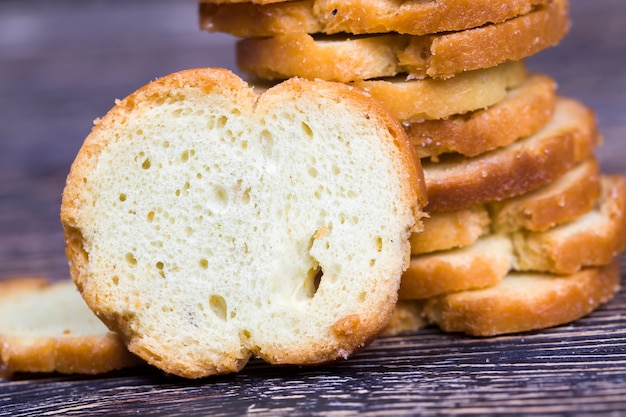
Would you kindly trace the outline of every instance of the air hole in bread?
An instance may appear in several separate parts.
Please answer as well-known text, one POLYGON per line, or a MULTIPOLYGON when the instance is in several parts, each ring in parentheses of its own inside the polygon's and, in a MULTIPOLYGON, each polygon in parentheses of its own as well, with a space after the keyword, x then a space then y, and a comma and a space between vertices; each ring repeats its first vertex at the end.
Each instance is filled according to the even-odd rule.
POLYGON ((311 139, 313 138, 313 132, 311 128, 307 123, 303 122, 301 123, 303 134, 304 132, 305 136, 311 139))
POLYGON ((228 191, 224 187, 217 185, 213 187, 213 199, 217 202, 224 206, 228 205, 229 200, 229 196, 228 191))
POLYGON ((158 271, 158 274, 163 278, 165 278, 164 266, 163 262, 158 261, 155 265, 158 271))
POLYGON ((117 276, 113 276, 112 279, 113 284, 117 286, 119 283, 119 277, 117 276))
POLYGON ((227 318, 227 305, 226 301, 222 296, 214 294, 210 296, 209 301, 209 305, 213 313, 220 319, 225 321, 227 318))
POLYGON ((127 195, 123 193, 120 193, 119 196, 119 200, 122 202, 126 201, 127 195))
POLYGON ((376 247, 378 252, 382 252, 383 246, 383 241, 381 237, 380 236, 376 238, 376 247))
POLYGON ((308 174, 313 178, 314 178, 318 176, 318 172, 316 168, 312 167, 310 169, 309 167, 308 174))
POLYGON ((128 264, 132 266, 136 266, 137 264, 137 260, 132 252, 128 252, 125 256, 126 261, 128 264))
POLYGON ((142 164, 142 168, 145 170, 150 169, 151 165, 151 162, 149 158, 146 158, 142 164))
POLYGON ((306 294, 309 298, 313 298, 319 288, 320 283, 323 276, 323 271, 320 265, 318 264, 312 268, 308 271, 306 281, 304 287, 306 290, 306 294))
POLYGON ((220 116, 217 120, 217 128, 221 129, 224 128, 227 123, 228 119, 226 116, 220 116))

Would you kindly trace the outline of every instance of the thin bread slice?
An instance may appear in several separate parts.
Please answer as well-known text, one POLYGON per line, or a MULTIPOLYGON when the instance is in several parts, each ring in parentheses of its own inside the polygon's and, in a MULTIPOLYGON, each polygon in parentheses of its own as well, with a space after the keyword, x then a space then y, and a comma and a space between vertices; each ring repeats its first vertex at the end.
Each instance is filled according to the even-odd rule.
POLYGON ((432 213, 427 217, 423 219, 423 230, 412 234, 410 238, 411 246, 411 254, 415 255, 466 246, 474 242, 480 237, 490 233, 491 220, 488 212, 485 207, 479 205, 468 208, 454 211, 432 213))
POLYGON ((424 299, 439 295, 465 290, 488 287, 498 284, 511 269, 513 262, 513 247, 507 235, 488 235, 469 245, 459 248, 419 255, 412 258, 409 266, 403 275, 399 291, 399 299, 424 299))
POLYGON ((587 268, 570 275, 552 275, 544 273, 510 273, 498 285, 484 289, 465 291, 431 298, 424 303, 423 313, 429 322, 437 324, 444 332, 461 332, 476 336, 488 336, 537 330, 572 322, 590 313, 612 298, 620 287, 620 275, 618 259, 605 266, 596 268, 587 268))
POLYGON ((530 136, 519 140, 507 146, 470 158, 456 155, 445 158, 440 158, 440 162, 424 161, 423 166, 428 192, 427 212, 457 210, 475 205, 514 197, 529 192, 554 181, 571 169, 578 163, 590 157, 601 139, 596 130, 595 115, 591 109, 574 99, 559 97, 557 101, 554 116, 541 130, 530 136))
POLYGON ((403 123, 408 123, 432 119, 444 119, 456 114, 462 114, 494 105, 506 97, 507 91, 523 83, 527 75, 525 64, 521 61, 502 64, 491 68, 466 72, 446 80, 425 79, 421 80, 408 80, 396 77, 385 79, 356 81, 351 84, 362 89, 370 94, 385 106, 403 123))
POLYGON ((574 219, 591 210, 596 203, 601 193, 601 174, 599 164, 596 158, 592 156, 580 163, 553 182, 529 193, 517 197, 487 204, 493 230, 498 233, 509 233, 521 230, 544 231, 574 219))
POLYGON ((529 232, 523 231, 514 233, 512 238, 516 257, 515 270, 529 270, 550 271, 563 274, 573 273, 584 267, 604 265, 626 248, 626 176, 616 174, 602 177, 602 194, 595 208, 587 213, 569 222, 562 224, 543 232, 529 232))
POLYGON ((459 0, 450 0, 434 2, 399 2, 392 0, 312 0, 275 2, 271 4, 260 4, 254 1, 244 2, 229 2, 209 0, 201 0, 199 7, 200 28, 210 32, 222 32, 241 37, 266 37, 298 32, 331 34, 342 32, 354 34, 365 34, 394 32, 415 35, 423 35, 442 32, 457 31, 482 26, 489 23, 499 23, 530 12, 538 5, 546 4, 550 0, 477 0, 470 2, 459 0))
POLYGON ((155 80, 116 104, 95 126, 74 160, 63 195, 61 215, 71 273, 88 305, 127 341, 129 350, 168 373, 191 378, 239 371, 253 355, 274 364, 316 364, 350 356, 375 338, 390 321, 402 273, 410 258, 409 234, 417 227, 426 195, 418 160, 399 122, 376 101, 346 84, 292 79, 274 87, 259 96, 242 80, 228 70, 207 68, 183 71, 155 80))
POLYGON ((43 278, 29 277, 18 277, 0 281, 0 376, 9 377, 18 372, 30 372, 45 373, 56 372, 66 374, 98 374, 139 365, 143 363, 128 351, 121 337, 107 328, 90 310, 82 299, 73 282, 69 280, 52 282, 43 278))
POLYGON ((420 158, 430 157, 435 160, 440 155, 446 153, 458 153, 468 157, 473 157, 491 150, 508 145, 518 139, 535 133, 549 121, 554 114, 556 84, 552 78, 539 74, 530 74, 523 83, 509 90, 502 100, 489 107, 461 115, 453 115, 446 119, 432 120, 404 124, 405 129, 420 158))
POLYGON ((406 74, 411 78, 421 79, 425 78, 446 79, 463 72, 496 66, 507 61, 518 61, 556 44, 563 38, 569 26, 566 0, 555 0, 528 14, 501 23, 463 31, 425 36, 413 36, 390 33, 363 36, 345 35, 311 35, 301 32, 288 33, 271 37, 250 37, 239 40, 236 46, 236 58, 238 67, 247 74, 262 79, 284 79, 295 76, 304 78, 348 82, 406 74))

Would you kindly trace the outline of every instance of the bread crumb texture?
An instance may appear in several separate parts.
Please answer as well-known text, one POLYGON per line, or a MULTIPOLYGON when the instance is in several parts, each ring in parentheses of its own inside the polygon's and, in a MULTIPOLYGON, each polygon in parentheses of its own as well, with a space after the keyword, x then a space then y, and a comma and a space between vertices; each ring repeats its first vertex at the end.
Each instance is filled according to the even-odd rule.
POLYGON ((72 275, 89 306, 113 328, 124 334, 131 351, 167 372, 188 378, 238 371, 253 354, 271 363, 316 364, 347 356, 376 336, 386 325, 393 310, 402 271, 408 264, 410 231, 419 219, 425 196, 421 167, 399 123, 374 101, 347 85, 292 79, 258 95, 236 75, 222 69, 195 69, 172 74, 150 83, 117 104, 91 132, 77 156, 67 180, 61 214, 72 275))

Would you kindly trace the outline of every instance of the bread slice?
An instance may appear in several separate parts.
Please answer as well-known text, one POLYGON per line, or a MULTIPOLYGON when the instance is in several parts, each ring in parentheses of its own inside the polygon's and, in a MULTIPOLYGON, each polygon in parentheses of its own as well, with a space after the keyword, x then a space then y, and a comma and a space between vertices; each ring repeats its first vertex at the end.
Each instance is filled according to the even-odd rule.
POLYGON ((364 36, 344 35, 312 35, 302 32, 295 32, 269 37, 250 37, 239 40, 236 46, 236 58, 238 67, 247 74, 263 79, 283 79, 295 76, 313 79, 319 78, 327 80, 346 82, 392 76, 406 73, 412 78, 425 78, 446 79, 463 72, 496 66, 507 61, 518 61, 556 44, 564 37, 569 26, 567 0, 554 0, 547 5, 539 7, 530 13, 498 24, 455 32, 423 36, 414 36, 391 33, 364 36))
POLYGON ((514 197, 529 192, 554 181, 580 162, 590 157, 601 139, 596 130, 595 116, 592 110, 574 99, 558 97, 554 115, 548 124, 535 134, 517 141, 505 147, 485 153, 473 158, 468 158, 458 155, 440 158, 440 162, 424 161, 423 166, 428 192, 427 212, 457 210, 475 205, 514 197))
POLYGON ((516 87, 523 83, 527 75, 526 68, 523 61, 505 63, 495 67, 463 73, 447 80, 424 79, 420 80, 408 80, 397 77, 385 79, 356 81, 350 84, 366 91, 390 110, 402 123, 409 123, 432 119, 444 119, 456 114, 462 114, 494 105, 505 98, 508 90, 516 87))
POLYGON ((597 159, 593 156, 580 163, 553 182, 529 193, 513 198, 487 204, 490 215, 493 230, 498 233, 509 233, 522 230, 539 231, 545 231, 555 226, 572 220, 590 211, 597 202, 601 192, 600 169, 597 159))
POLYGON ((423 219, 423 230, 412 234, 410 238, 411 246, 411 254, 415 255, 470 245, 482 236, 490 233, 491 220, 488 212, 484 206, 478 205, 469 208, 453 211, 432 213, 428 217, 423 219))
POLYGON ((0 281, 0 377, 9 377, 18 372, 56 372, 66 374, 98 374, 141 364, 140 360, 129 352, 120 336, 110 331, 106 327, 88 308, 71 281, 50 282, 43 278, 31 277, 18 277, 0 281))
POLYGON ((536 132, 550 120, 554 113, 556 84, 552 78, 541 74, 531 74, 523 83, 509 90, 502 100, 491 106, 461 115, 453 115, 446 119, 432 120, 404 124, 405 129, 420 158, 429 157, 436 161, 438 156, 445 153, 458 153, 468 157, 473 157, 491 150, 508 145, 516 140, 530 135, 536 132))
POLYGON ((478 27, 490 23, 498 23, 531 12, 537 5, 546 4, 550 0, 477 0, 470 2, 459 0, 451 0, 436 2, 399 2, 392 0, 323 0, 283 1, 264 4, 255 1, 243 2, 230 2, 210 0, 201 0, 199 7, 200 28, 210 32, 223 32, 240 37, 265 37, 297 32, 330 34, 342 32, 356 34, 386 33, 391 32, 418 35, 455 31, 478 27))
POLYGON ((316 364, 350 356, 378 335, 390 321, 402 273, 409 261, 409 235, 419 221, 425 193, 418 160, 399 122, 374 100, 346 84, 292 79, 259 96, 241 79, 225 69, 185 70, 151 82, 115 105, 88 135, 72 166, 63 195, 61 215, 71 273, 87 303, 103 321, 123 335, 131 351, 168 373, 190 378, 239 371, 252 355, 274 364, 316 364))
POLYGON ((435 252, 412 257, 409 267, 402 277, 399 293, 399 299, 424 299, 443 294, 470 289, 489 287, 498 284, 511 269, 513 262, 513 247, 510 240, 507 236, 494 234, 483 237, 469 245, 459 248, 435 252))
POLYGON ((414 77, 430 77, 440 79, 450 78, 461 72, 494 66, 507 61, 518 61, 558 44, 568 32, 570 26, 568 8, 568 0, 553 0, 547 4, 539 6, 530 13, 496 24, 482 26, 478 28, 443 34, 437 34, 424 37, 412 37, 407 47, 398 53, 399 67, 414 77))
POLYGON ((586 266, 595 266, 604 265, 612 260, 615 256, 626 248, 626 176, 616 175, 602 177, 602 195, 595 208, 589 212, 569 222, 562 224, 543 232, 531 232, 521 231, 513 234, 513 242, 516 255, 515 269, 520 270, 528 270, 551 271, 556 273, 567 274, 573 273, 586 266))
POLYGON ((437 324, 445 332, 461 332, 476 336, 488 336, 529 331, 546 328, 571 322, 587 315, 612 298, 619 288, 620 282, 619 264, 617 259, 605 266, 596 268, 587 268, 570 275, 553 275, 542 273, 511 273, 498 285, 484 289, 465 291, 432 298, 424 303, 423 312, 429 322, 437 324))

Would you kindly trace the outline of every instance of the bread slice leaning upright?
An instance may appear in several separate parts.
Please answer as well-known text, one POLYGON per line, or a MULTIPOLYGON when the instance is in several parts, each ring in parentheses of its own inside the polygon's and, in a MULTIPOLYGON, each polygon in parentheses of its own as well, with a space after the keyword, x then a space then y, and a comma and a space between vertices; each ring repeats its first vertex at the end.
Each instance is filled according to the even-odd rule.
POLYGON ((409 262, 409 234, 419 225, 426 193, 419 161, 399 122, 365 93, 343 84, 291 79, 258 95, 241 78, 223 69, 194 69, 171 74, 146 85, 118 103, 93 128, 74 161, 64 190, 61 213, 71 274, 88 305, 111 328, 122 334, 130 351, 170 374, 193 378, 239 371, 252 355, 273 364, 315 364, 348 357, 378 335, 386 326, 393 311, 402 272, 409 262))

